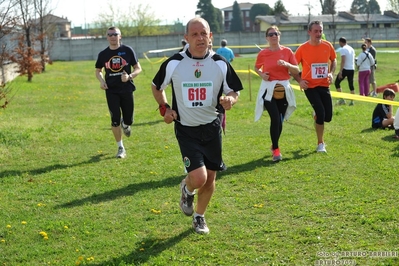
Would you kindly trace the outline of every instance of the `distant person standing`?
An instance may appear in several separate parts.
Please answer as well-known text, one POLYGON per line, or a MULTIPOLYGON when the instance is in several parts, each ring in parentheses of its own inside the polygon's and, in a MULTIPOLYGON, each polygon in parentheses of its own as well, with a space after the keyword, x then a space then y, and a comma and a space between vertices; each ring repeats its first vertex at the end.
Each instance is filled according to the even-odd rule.
POLYGON ((375 48, 372 44, 372 42, 371 38, 367 38, 366 37, 365 42, 367 49, 367 51, 372 55, 375 62, 375 64, 371 66, 370 65, 370 70, 371 70, 369 78, 369 82, 372 86, 372 90, 370 93, 370 95, 376 97, 377 95, 376 87, 378 86, 376 85, 375 72, 377 63, 377 59, 376 58, 377 52, 375 48))
MULTIPOLYGON (((348 45, 345 37, 341 37, 339 40, 339 44, 341 48, 340 51, 341 57, 340 70, 337 75, 337 77, 334 84, 338 92, 343 92, 340 85, 343 80, 347 77, 348 84, 351 94, 355 94, 354 83, 353 85, 354 80, 355 64, 355 52, 352 47, 348 45)), ((344 105, 346 100, 340 99, 338 102, 339 105, 344 105)), ((352 99, 349 105, 353 105, 353 101, 352 99)))
POLYGON ((364 96, 368 96, 369 95, 370 85, 370 81, 369 83, 371 72, 371 68, 374 64, 374 59, 370 53, 367 50, 366 44, 362 44, 361 47, 362 51, 357 58, 356 64, 357 64, 359 71, 358 76, 359 90, 359 94, 364 96))
POLYGON ((182 48, 178 51, 180 52, 184 51, 185 47, 187 44, 186 40, 184 39, 182 39, 181 42, 182 48))
POLYGON ((216 50, 216 53, 224 57, 228 62, 232 62, 233 61, 235 56, 234 55, 233 51, 228 47, 227 46, 227 40, 223 39, 221 42, 221 47, 216 50))
POLYGON ((109 46, 99 53, 95 64, 96 72, 95 70, 96 77, 100 82, 100 88, 104 90, 111 118, 111 126, 113 134, 118 146, 117 158, 126 158, 126 152, 122 138, 122 131, 128 138, 131 134, 131 126, 133 123, 134 101, 133 93, 136 88, 133 80, 142 70, 135 52, 132 47, 121 44, 121 32, 119 28, 115 27, 110 27, 107 31, 107 38, 109 46), (105 79, 103 73, 103 69, 105 69, 105 79), (133 72, 131 71, 133 67, 133 72))
POLYGON ((299 84, 302 91, 304 91, 307 98, 314 110, 315 129, 318 143, 316 151, 319 152, 327 152, 325 147, 324 138, 324 123, 332 120, 333 111, 332 100, 329 86, 333 81, 333 75, 336 68, 336 53, 334 48, 330 42, 322 40, 323 24, 321 21, 311 21, 308 26, 308 30, 309 40, 298 47, 295 53, 295 56, 298 63, 302 65, 302 71, 301 75, 294 75, 294 77, 299 84))

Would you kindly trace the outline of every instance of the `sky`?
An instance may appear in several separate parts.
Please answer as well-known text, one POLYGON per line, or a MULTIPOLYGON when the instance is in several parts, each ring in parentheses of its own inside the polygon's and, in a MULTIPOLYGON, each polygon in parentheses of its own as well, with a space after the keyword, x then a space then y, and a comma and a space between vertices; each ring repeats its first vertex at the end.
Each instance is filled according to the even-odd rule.
MULTIPOLYGON (((86 0, 53 0, 52 11, 54 15, 66 18, 71 21, 72 27, 79 26, 85 27, 85 25, 94 21, 97 17, 99 13, 104 13, 105 8, 106 10, 112 2, 114 6, 114 10, 123 10, 123 5, 128 5, 129 1, 86 0)), ((188 20, 195 16, 196 6, 200 0, 135 0, 130 2, 136 5, 140 4, 144 7, 148 5, 149 8, 148 13, 153 13, 156 17, 160 19, 162 24, 172 24, 176 21, 180 21, 186 24, 188 20)), ((284 5, 291 15, 307 15, 309 3, 312 7, 311 14, 319 14, 321 11, 319 0, 282 0, 284 5)), ((234 5, 234 0, 213 0, 212 3, 215 7, 220 9, 234 5)), ((338 0, 338 11, 348 11, 353 0, 338 0)), ((240 3, 248 2, 253 4, 260 3, 266 3, 272 8, 277 0, 266 0, 262 1, 256 0, 252 1, 248 0, 236 1, 240 3)), ((386 0, 377 0, 380 6, 382 12, 385 10, 386 0)))

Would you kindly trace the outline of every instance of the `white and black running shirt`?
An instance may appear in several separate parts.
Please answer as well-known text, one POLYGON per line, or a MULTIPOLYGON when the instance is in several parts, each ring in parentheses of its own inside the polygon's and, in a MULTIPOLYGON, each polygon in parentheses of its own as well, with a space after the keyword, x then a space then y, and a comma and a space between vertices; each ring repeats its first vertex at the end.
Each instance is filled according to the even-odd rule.
POLYGON ((219 103, 219 99, 222 94, 227 94, 232 91, 238 92, 243 89, 241 81, 232 67, 224 58, 211 51, 203 58, 193 58, 188 50, 175 54, 163 63, 153 80, 153 83, 158 90, 164 90, 170 83, 172 86, 172 109, 176 111, 178 116, 177 120, 184 126, 196 126, 208 124, 217 118, 218 114, 223 113, 225 111, 219 103))

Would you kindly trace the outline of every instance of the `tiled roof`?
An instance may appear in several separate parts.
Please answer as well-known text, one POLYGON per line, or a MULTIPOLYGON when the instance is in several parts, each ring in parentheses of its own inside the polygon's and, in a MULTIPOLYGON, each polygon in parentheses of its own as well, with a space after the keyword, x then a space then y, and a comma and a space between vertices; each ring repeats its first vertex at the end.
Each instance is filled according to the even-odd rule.
MULTIPOLYGON (((250 10, 251 8, 254 4, 247 2, 245 3, 238 3, 239 6, 241 10, 250 10)), ((233 9, 233 5, 220 9, 223 11, 232 11, 233 9)))

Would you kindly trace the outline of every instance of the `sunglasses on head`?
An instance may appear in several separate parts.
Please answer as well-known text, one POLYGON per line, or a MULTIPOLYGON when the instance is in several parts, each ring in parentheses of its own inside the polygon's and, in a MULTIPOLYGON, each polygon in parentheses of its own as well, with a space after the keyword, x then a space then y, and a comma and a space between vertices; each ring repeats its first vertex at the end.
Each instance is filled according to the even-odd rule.
POLYGON ((272 32, 274 33, 268 33, 267 36, 270 37, 276 36, 280 35, 276 32, 272 32))
POLYGON ((113 36, 117 36, 120 34, 118 33, 110 33, 106 34, 110 37, 113 36))

